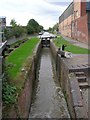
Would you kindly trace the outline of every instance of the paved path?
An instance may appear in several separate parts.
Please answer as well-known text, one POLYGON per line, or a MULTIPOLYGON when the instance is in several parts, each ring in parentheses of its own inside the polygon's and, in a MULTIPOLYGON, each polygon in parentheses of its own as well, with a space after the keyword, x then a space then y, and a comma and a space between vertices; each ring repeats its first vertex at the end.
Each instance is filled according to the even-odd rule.
POLYGON ((90 64, 88 60, 88 57, 90 57, 90 55, 86 54, 73 54, 72 58, 68 59, 67 58, 63 58, 63 59, 67 65, 69 69, 83 69, 90 68, 90 64))
POLYGON ((74 45, 84 48, 90 49, 90 45, 89 47, 87 44, 79 42, 79 41, 72 39, 68 37, 62 35, 63 38, 74 45))

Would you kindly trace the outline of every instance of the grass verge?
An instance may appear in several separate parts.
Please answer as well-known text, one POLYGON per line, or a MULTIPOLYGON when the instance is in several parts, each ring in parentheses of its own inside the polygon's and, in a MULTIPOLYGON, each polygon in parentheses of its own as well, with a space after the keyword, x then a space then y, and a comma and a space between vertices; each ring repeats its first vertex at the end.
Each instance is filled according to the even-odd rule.
MULTIPOLYGON (((25 81, 24 82, 23 77, 20 77, 19 79, 20 74, 22 74, 22 70, 25 66, 26 65, 30 63, 30 59, 27 58, 32 58, 33 53, 34 49, 39 41, 39 39, 37 38, 33 38, 29 40, 23 44, 9 55, 6 59, 6 63, 8 63, 10 67, 8 70, 10 81, 10 82, 15 84, 17 87, 22 88, 23 84, 25 81)), ((25 74, 26 71, 25 70, 23 74, 25 74)))
POLYGON ((12 64, 12 68, 10 68, 9 72, 11 77, 14 78, 18 75, 17 74, 21 71, 22 66, 26 60, 28 56, 32 56, 33 52, 34 49, 39 40, 36 38, 31 38, 33 39, 29 40, 23 44, 9 55, 6 60, 6 62, 10 62, 8 63, 12 64))
MULTIPOLYGON (((28 74, 30 71, 32 61, 32 57, 34 52, 33 52, 36 46, 39 41, 39 39, 37 38, 33 38, 29 40, 22 44, 12 52, 10 53, 8 57, 6 57, 4 65, 4 71, 3 84, 2 91, 3 91, 2 93, 3 105, 6 106, 6 109, 11 107, 8 107, 13 104, 17 101, 17 99, 20 94, 20 93, 24 87, 25 84, 27 79, 28 79, 28 74), (25 70, 23 71, 22 72, 22 67, 25 70)), ((16 42, 15 44, 17 44, 16 42)))
POLYGON ((72 52, 74 54, 90 54, 90 50, 86 49, 87 48, 82 48, 78 46, 73 45, 61 37, 59 37, 55 39, 54 42, 57 47, 61 47, 61 45, 66 45, 68 47, 65 47, 65 51, 72 52))

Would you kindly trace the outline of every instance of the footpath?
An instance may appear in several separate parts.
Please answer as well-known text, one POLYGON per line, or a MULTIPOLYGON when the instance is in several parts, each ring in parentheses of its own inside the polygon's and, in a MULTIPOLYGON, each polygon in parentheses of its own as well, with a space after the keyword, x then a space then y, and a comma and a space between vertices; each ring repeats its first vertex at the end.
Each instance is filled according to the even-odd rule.
POLYGON ((72 44, 80 47, 90 49, 90 46, 89 45, 78 41, 68 37, 62 35, 63 38, 72 44))

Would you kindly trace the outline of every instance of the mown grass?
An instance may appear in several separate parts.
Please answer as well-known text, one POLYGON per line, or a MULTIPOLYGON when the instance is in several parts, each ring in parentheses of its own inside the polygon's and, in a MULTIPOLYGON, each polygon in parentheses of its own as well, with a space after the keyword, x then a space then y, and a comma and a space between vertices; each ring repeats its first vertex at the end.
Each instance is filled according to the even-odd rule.
POLYGON ((68 47, 65 47, 65 51, 72 52, 74 54, 90 54, 90 50, 86 49, 87 48, 82 48, 78 46, 76 46, 70 43, 61 37, 59 37, 55 39, 54 42, 57 47, 61 47, 61 45, 66 45, 68 47))
POLYGON ((36 46, 39 41, 39 39, 37 38, 33 38, 31 39, 20 45, 21 46, 17 48, 6 58, 5 62, 6 60, 5 69, 6 67, 5 72, 5 78, 3 78, 3 94, 2 96, 4 104, 5 106, 6 104, 8 110, 10 108, 10 105, 14 104, 16 101, 22 90, 23 89, 26 82, 25 82, 28 78, 27 79, 28 75, 28 74, 30 71, 31 64, 33 53, 35 52, 33 52, 36 46), (23 67, 24 71, 22 71, 22 69, 23 67), (9 108, 8 107, 9 104, 9 108))
POLYGON ((11 79, 13 79, 17 77, 17 76, 20 72, 23 66, 23 65, 26 61, 29 56, 32 56, 33 52, 34 49, 36 45, 39 41, 39 39, 37 38, 33 38, 29 40, 23 44, 9 55, 6 59, 6 62, 11 64, 11 66, 9 70, 9 74, 11 79))

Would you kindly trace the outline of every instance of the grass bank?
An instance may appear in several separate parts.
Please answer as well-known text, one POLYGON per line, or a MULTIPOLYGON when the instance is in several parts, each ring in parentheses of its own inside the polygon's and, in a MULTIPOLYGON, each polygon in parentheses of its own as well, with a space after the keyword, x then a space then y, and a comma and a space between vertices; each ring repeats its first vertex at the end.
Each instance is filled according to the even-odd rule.
POLYGON ((18 77, 21 73, 22 69, 26 66, 27 66, 28 62, 30 62, 30 59, 28 61, 28 58, 33 58, 32 57, 34 49, 39 41, 39 39, 37 38, 33 38, 29 40, 23 44, 9 55, 6 59, 6 62, 10 64, 9 66, 10 66, 9 70, 8 71, 10 77, 10 81, 13 83, 14 83, 18 86, 22 86, 23 82, 24 82, 22 78, 22 81, 18 81, 18 77))
POLYGON ((66 45, 68 47, 65 47, 65 51, 72 52, 74 54, 90 54, 90 50, 86 49, 87 48, 82 48, 78 46, 76 46, 67 41, 61 37, 59 37, 55 39, 54 42, 57 47, 61 47, 61 45, 66 45))
POLYGON ((28 75, 30 71, 32 61, 32 57, 34 52, 33 52, 36 46, 39 41, 39 39, 37 38, 33 38, 20 45, 20 47, 16 48, 13 52, 12 51, 6 59, 5 58, 6 63, 4 68, 5 70, 5 77, 3 77, 3 85, 2 89, 3 93, 2 97, 4 105, 4 107, 5 105, 7 110, 10 104, 11 105, 15 103, 18 97, 19 94, 20 96, 20 93, 24 87, 25 84, 27 79, 28 79, 28 75))

